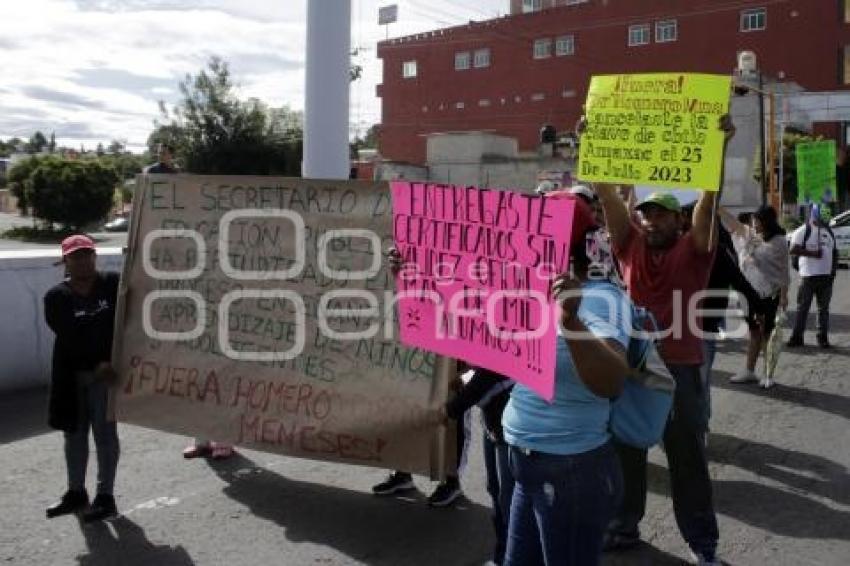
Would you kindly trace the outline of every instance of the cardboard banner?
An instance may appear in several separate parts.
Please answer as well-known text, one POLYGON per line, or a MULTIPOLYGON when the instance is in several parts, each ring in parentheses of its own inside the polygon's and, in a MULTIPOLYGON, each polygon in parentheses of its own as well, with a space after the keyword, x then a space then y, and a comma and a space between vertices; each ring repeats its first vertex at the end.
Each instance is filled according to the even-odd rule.
POLYGON ((821 141, 800 143, 795 146, 797 174, 798 196, 798 203, 834 202, 836 195, 836 146, 834 140, 821 141))
POLYGON ((581 137, 578 176, 583 181, 636 185, 648 185, 665 188, 691 188, 710 191, 719 191, 723 151, 723 134, 719 129, 719 118, 728 113, 731 84, 730 76, 678 73, 596 76, 592 78, 586 102, 587 129, 581 137))
POLYGON ((574 203, 566 199, 543 198, 519 193, 423 183, 392 182, 395 244, 404 261, 404 268, 397 277, 401 338, 404 343, 465 361, 507 375, 528 386, 549 401, 553 397, 557 306, 549 297, 551 280, 568 268, 570 239, 574 203))
POLYGON ((139 177, 117 317, 114 363, 121 378, 115 408, 120 421, 286 455, 403 470, 440 477, 444 468, 444 430, 429 416, 446 401, 451 365, 431 353, 402 346, 398 340, 392 277, 388 274, 382 252, 391 242, 391 204, 388 185, 262 177, 155 176, 139 177))

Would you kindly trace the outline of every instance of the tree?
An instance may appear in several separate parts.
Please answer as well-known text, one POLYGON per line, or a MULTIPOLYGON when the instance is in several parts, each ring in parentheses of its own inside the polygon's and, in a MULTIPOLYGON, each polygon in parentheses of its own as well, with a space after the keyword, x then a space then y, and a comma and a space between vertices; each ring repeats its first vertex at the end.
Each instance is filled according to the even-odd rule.
POLYGON ((149 138, 148 145, 153 154, 157 143, 167 142, 175 147, 177 160, 186 172, 212 174, 274 174, 299 175, 302 151, 300 117, 287 108, 271 109, 257 99, 239 100, 226 62, 219 58, 212 58, 207 67, 195 76, 187 75, 180 85, 182 100, 170 113, 160 102, 162 121, 155 122, 156 128, 149 138))
POLYGON ((112 140, 107 149, 107 152, 112 155, 121 154, 125 152, 125 144, 118 140, 112 140))
POLYGON ((380 124, 373 124, 367 131, 365 137, 361 138, 358 135, 351 144, 351 154, 352 158, 356 158, 360 149, 377 149, 378 145, 378 139, 380 131, 380 124))
POLYGON ((9 171, 7 175, 7 180, 11 193, 17 198, 19 210, 25 215, 28 214, 29 206, 27 187, 31 174, 40 164, 44 157, 33 156, 16 163, 9 171))
POLYGON ((32 154, 41 153, 48 144, 48 140, 40 131, 36 131, 30 139, 26 147, 26 151, 32 154))
POLYGON ((42 159, 30 175, 26 185, 27 200, 31 204, 34 216, 50 224, 57 223, 74 230, 81 230, 88 224, 101 220, 105 217, 113 205, 114 189, 117 178, 115 170, 97 160, 66 160, 51 156, 42 159))

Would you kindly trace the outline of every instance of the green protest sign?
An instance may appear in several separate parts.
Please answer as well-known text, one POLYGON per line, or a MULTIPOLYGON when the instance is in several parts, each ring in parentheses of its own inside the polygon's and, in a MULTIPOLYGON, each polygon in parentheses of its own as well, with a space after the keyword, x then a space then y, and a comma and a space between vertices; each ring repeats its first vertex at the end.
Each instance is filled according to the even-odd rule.
POLYGON ((834 140, 800 143, 795 146, 797 174, 798 196, 798 203, 821 202, 831 202, 835 200, 836 192, 836 149, 834 140))

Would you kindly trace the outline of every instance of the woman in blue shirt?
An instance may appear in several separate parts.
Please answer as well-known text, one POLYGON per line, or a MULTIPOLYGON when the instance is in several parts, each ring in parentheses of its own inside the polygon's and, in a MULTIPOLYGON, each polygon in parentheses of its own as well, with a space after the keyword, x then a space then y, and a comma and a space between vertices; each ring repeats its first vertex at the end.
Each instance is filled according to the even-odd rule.
POLYGON ((511 505, 505 565, 540 565, 556 566, 598 564, 601 554, 603 534, 622 496, 622 476, 616 455, 609 443, 609 399, 619 394, 628 370, 626 353, 631 325, 631 305, 623 292, 606 278, 587 278, 591 262, 586 253, 587 237, 595 228, 589 207, 577 199, 571 250, 571 274, 562 275, 556 282, 553 291, 561 306, 560 329, 557 345, 555 397, 550 404, 521 383, 515 386, 503 415, 504 438, 509 445, 509 464, 516 483, 511 505))

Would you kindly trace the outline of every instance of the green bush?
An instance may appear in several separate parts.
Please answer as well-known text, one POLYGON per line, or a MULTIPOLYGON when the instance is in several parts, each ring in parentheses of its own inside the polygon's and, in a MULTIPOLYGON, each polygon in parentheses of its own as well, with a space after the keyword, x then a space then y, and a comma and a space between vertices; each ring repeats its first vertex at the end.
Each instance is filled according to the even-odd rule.
POLYGON ((26 181, 26 198, 32 209, 33 215, 50 224, 56 223, 75 230, 82 229, 85 225, 104 219, 113 205, 114 188, 117 180, 115 170, 95 160, 75 161, 56 158, 49 158, 42 161, 26 181))
POLYGON ((51 157, 41 157, 33 156, 17 163, 8 171, 7 178, 7 183, 11 192, 18 200, 18 209, 26 216, 30 207, 30 203, 28 202, 27 187, 28 181, 33 171, 43 162, 48 159, 56 159, 51 157))

